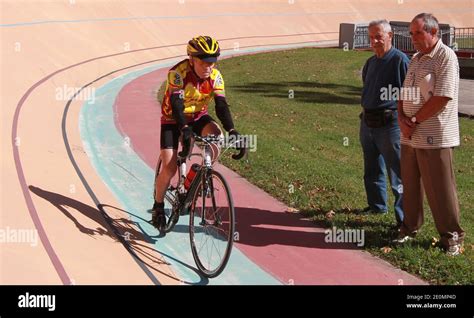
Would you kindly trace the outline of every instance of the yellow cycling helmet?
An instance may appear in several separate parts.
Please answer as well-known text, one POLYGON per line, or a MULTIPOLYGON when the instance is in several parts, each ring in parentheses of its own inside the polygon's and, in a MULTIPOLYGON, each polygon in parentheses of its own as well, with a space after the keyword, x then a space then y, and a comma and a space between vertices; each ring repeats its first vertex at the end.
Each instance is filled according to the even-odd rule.
POLYGON ((193 56, 207 62, 216 62, 218 57, 220 54, 220 50, 218 42, 214 39, 209 36, 199 36, 195 37, 188 42, 187 49, 187 53, 189 56, 193 56))

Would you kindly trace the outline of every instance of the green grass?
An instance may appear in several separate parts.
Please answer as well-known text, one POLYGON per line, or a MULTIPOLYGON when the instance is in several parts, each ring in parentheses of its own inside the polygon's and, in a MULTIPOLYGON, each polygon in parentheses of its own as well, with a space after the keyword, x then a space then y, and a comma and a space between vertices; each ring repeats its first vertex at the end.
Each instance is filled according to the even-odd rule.
MULTIPOLYGON (((287 204, 298 209, 320 226, 365 230, 365 249, 400 268, 416 275, 433 284, 474 284, 474 253, 473 249, 474 211, 474 121, 464 118, 460 118, 462 146, 455 150, 455 166, 461 210, 461 225, 467 233, 464 254, 454 258, 446 257, 438 247, 432 246, 432 237, 438 237, 427 203, 425 206, 425 224, 414 242, 404 247, 391 246, 390 241, 394 234, 389 228, 395 223, 393 208, 389 214, 378 216, 361 216, 350 212, 367 205, 363 183, 363 158, 358 136, 361 86, 360 70, 371 52, 344 51, 336 49, 301 49, 237 57, 219 62, 218 66, 226 82, 226 93, 237 129, 243 134, 257 134, 257 151, 249 154, 249 161, 235 161, 224 155, 221 161, 251 182, 287 204), (337 214, 331 219, 326 219, 325 214, 332 210, 337 214), (385 254, 381 248, 388 246, 393 249, 385 254)), ((390 193, 390 207, 393 201, 390 193)))

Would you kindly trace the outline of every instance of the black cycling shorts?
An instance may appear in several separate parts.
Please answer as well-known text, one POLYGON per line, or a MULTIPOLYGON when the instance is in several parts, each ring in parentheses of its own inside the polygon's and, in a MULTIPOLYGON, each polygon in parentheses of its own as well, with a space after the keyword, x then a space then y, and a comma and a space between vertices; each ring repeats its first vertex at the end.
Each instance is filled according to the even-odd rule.
MULTIPOLYGON (((179 140, 180 134, 177 124, 162 124, 161 127, 160 145, 161 149, 178 149, 179 140)), ((211 122, 216 122, 210 115, 204 115, 195 122, 188 123, 188 126, 190 126, 195 134, 200 135, 203 129, 207 124, 211 122)))

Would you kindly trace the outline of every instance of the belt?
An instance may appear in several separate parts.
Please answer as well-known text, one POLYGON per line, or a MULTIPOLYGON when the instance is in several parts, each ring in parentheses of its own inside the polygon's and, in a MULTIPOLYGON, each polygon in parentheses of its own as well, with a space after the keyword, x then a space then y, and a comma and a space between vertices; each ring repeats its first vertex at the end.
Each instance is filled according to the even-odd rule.
POLYGON ((391 109, 387 108, 379 109, 368 109, 362 108, 362 112, 365 114, 378 114, 391 113, 397 111, 397 109, 391 109))

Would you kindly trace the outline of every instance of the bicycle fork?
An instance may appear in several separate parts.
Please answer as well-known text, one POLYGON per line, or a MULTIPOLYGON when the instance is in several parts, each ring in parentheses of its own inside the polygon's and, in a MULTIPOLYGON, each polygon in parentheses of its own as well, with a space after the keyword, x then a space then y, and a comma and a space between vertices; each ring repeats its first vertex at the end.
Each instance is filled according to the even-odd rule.
POLYGON ((218 226, 222 224, 222 221, 220 217, 217 213, 217 207, 214 189, 212 174, 212 170, 207 170, 203 175, 203 183, 202 192, 203 208, 200 225, 203 226, 210 224, 206 220, 206 207, 205 203, 207 198, 211 198, 212 207, 211 214, 213 217, 214 222, 213 223, 214 226, 218 226))

